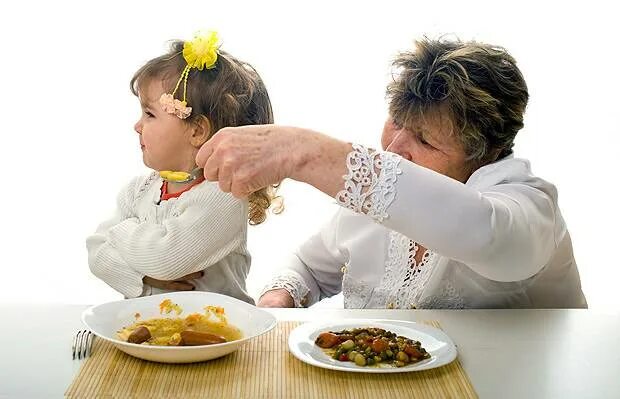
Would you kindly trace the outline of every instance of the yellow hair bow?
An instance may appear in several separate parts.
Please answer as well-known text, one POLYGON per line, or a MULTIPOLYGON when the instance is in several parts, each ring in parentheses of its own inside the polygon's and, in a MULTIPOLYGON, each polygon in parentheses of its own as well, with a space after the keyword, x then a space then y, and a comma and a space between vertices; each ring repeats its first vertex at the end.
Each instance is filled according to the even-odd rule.
POLYGON ((217 32, 213 31, 196 33, 193 40, 184 42, 183 53, 183 57, 187 63, 172 93, 164 93, 160 98, 160 103, 165 112, 175 115, 181 119, 187 118, 191 113, 192 108, 187 106, 186 98, 188 74, 193 67, 199 70, 214 68, 217 61, 220 42, 217 32), (183 81, 183 100, 176 100, 174 97, 181 83, 183 81))

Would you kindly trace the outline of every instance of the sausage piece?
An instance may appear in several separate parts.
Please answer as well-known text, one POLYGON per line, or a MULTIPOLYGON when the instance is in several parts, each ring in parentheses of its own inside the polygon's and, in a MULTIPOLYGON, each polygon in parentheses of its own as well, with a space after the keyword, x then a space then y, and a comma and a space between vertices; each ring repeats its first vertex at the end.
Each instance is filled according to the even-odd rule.
POLYGON ((140 326, 130 334, 127 340, 127 342, 131 343, 140 344, 150 339, 151 338, 151 334, 148 328, 144 326, 140 326))
POLYGON ((339 336, 330 332, 326 332, 322 333, 317 337, 315 341, 316 345, 317 345, 322 348, 331 348, 341 342, 341 340, 339 336))
POLYGON ((217 344, 227 342, 225 338, 214 334, 200 332, 187 330, 180 333, 181 335, 181 345, 185 346, 189 346, 208 345, 217 344))

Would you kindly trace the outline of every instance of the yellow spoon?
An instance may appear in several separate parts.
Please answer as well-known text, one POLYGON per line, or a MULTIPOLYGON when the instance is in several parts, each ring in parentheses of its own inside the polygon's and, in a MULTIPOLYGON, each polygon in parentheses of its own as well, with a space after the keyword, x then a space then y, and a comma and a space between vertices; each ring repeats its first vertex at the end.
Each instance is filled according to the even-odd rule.
POLYGON ((202 168, 194 168, 191 172, 175 171, 160 171, 159 174, 162 179, 169 182, 182 183, 190 182, 202 176, 204 172, 202 168))

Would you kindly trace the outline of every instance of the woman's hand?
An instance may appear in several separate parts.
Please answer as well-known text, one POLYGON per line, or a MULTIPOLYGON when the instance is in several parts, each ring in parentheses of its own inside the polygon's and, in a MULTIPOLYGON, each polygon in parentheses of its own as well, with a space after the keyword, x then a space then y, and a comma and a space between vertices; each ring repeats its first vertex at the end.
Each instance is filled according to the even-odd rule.
POLYGON ((199 167, 203 167, 205 178, 210 181, 217 181, 222 191, 231 193, 238 198, 243 198, 264 187, 281 182, 284 178, 290 178, 310 184, 333 197, 343 186, 342 177, 346 172, 346 156, 351 150, 351 145, 313 131, 298 128, 272 125, 254 125, 221 129, 201 147, 195 160, 199 167))
POLYGON ((265 292, 260 298, 257 305, 259 307, 286 308, 290 308, 295 307, 294 301, 290 294, 284 289, 276 289, 265 292))
POLYGON ((179 278, 179 279, 167 281, 165 280, 158 280, 148 276, 143 276, 143 283, 153 287, 165 290, 178 291, 187 291, 194 290, 195 286, 188 281, 190 280, 197 279, 203 277, 205 272, 200 271, 198 272, 194 272, 179 278))
POLYGON ((301 135, 295 133, 294 128, 278 127, 271 125, 256 125, 221 129, 208 141, 204 144, 197 154, 196 161, 198 165, 204 168, 205 178, 210 181, 218 181, 221 191, 230 192, 237 197, 245 197, 251 193, 271 184, 276 184, 285 178, 293 175, 297 164, 299 163, 300 149, 304 147, 303 143, 304 139, 301 135))

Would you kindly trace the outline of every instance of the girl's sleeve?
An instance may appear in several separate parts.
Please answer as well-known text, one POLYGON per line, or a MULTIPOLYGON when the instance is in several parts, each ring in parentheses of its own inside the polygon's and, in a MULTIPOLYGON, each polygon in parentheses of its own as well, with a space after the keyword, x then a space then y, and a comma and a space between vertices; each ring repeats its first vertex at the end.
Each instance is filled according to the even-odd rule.
POLYGON ((499 281, 518 281, 536 274, 548 261, 557 247, 555 237, 555 205, 553 193, 548 193, 534 184, 520 183, 500 183, 481 191, 403 159, 395 154, 387 152, 376 152, 354 144, 354 148, 347 158, 348 175, 344 176, 345 182, 344 188, 337 196, 337 201, 343 206, 359 213, 366 214, 377 222, 408 237, 441 255, 460 261, 487 278, 499 281))
POLYGON ((155 223, 140 221, 135 218, 126 219, 110 228, 108 234, 109 244, 120 252, 122 257, 136 273, 161 280, 174 280, 190 273, 199 271, 217 262, 238 248, 245 239, 244 227, 247 222, 247 208, 244 202, 235 198, 231 195, 214 190, 197 190, 188 192, 176 201, 182 201, 177 204, 178 213, 171 215, 160 223, 155 223))
POLYGON ((133 219, 137 220, 132 208, 134 187, 137 183, 137 179, 132 182, 120 192, 117 201, 117 207, 115 215, 110 219, 100 224, 93 235, 87 237, 86 244, 88 255, 88 262, 91 272, 97 277, 122 294, 127 298, 142 296, 144 287, 142 281, 143 275, 130 268, 120 254, 109 242, 109 230, 116 225, 125 220, 133 219))

